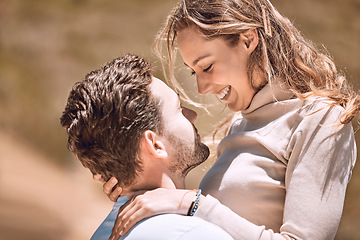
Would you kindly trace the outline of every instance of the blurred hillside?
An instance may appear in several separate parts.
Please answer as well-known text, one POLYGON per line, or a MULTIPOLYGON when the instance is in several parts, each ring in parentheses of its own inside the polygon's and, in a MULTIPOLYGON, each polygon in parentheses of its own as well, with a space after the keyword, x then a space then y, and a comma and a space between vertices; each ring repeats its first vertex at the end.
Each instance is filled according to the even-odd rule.
MULTIPOLYGON (((135 53, 143 56, 156 66, 155 76, 162 77, 160 65, 152 52, 152 44, 155 36, 176 0, 38 0, 0 0, 0 165, 0 232, 6 234, 6 239, 21 239, 13 232, 25 232, 28 239, 88 239, 107 212, 111 205, 101 192, 101 186, 92 182, 91 175, 79 165, 67 151, 65 131, 59 126, 59 119, 72 85, 83 78, 86 73, 127 52, 135 53), (74 210, 82 206, 85 213, 82 218, 74 217, 74 210), (32 219, 38 214, 38 218, 47 219, 55 224, 50 224, 42 220, 35 224, 32 219), (56 210, 60 206, 56 204, 61 204, 63 211, 56 210), (5 215, 7 219, 12 217, 13 221, 6 221, 5 215), (33 229, 44 228, 43 232, 33 229), (78 224, 87 221, 83 226, 78 224)), ((272 0, 273 4, 286 16, 290 18, 301 31, 318 45, 324 45, 334 58, 340 70, 344 71, 356 89, 360 89, 360 0, 272 0)), ((357 239, 360 234, 360 167, 356 166, 349 186, 344 213, 337 239, 357 239)), ((197 124, 201 135, 207 135, 218 119, 206 115, 203 111, 199 110, 200 114, 197 124)), ((194 170, 187 180, 189 186, 195 186, 209 165, 205 165, 194 170)), ((196 94, 195 81, 188 80, 185 86, 190 93, 196 94)), ((205 97, 206 101, 213 101, 212 97, 205 97)), ((222 110, 215 110, 215 117, 222 110)), ((356 138, 360 146, 359 132, 356 138)))

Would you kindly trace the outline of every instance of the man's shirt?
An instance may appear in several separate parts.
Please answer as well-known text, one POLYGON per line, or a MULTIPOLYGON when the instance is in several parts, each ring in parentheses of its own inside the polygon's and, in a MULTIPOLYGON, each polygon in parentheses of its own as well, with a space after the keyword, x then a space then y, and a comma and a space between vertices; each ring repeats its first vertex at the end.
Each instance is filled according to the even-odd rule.
MULTIPOLYGON (((156 216, 144 220, 136 224, 126 236, 119 238, 121 239, 132 240, 134 239, 139 240, 144 239, 169 240, 173 239, 180 240, 197 240, 201 239, 216 240, 222 239, 223 240, 228 240, 233 239, 232 237, 219 227, 213 224, 196 217, 192 217, 173 214, 164 214, 156 216)), ((110 237, 119 209, 128 199, 125 197, 120 197, 109 214, 96 231, 90 240, 100 240, 107 239, 110 237)))

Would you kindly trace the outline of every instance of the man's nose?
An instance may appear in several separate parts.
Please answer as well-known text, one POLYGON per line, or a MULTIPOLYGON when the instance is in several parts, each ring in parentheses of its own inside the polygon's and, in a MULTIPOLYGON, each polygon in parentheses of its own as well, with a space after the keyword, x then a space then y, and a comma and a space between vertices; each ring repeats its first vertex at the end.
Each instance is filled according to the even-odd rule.
POLYGON ((206 78, 201 77, 197 77, 197 83, 198 89, 198 93, 203 95, 208 93, 209 92, 211 87, 211 83, 210 82, 206 80, 206 78))
POLYGON ((197 117, 197 113, 193 110, 186 108, 187 107, 182 107, 182 111, 184 116, 192 123, 194 123, 194 121, 195 121, 197 117))

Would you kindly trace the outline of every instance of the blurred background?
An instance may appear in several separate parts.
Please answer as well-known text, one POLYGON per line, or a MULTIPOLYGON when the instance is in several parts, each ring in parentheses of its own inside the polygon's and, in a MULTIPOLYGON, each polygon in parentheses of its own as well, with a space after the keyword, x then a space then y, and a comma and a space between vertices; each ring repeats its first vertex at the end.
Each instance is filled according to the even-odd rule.
MULTIPOLYGON (((102 66, 105 62, 129 52, 143 56, 155 66, 155 76, 163 78, 159 62, 152 51, 154 38, 176 1, 171 0, 33 0, 0 0, 0 239, 88 239, 110 210, 113 205, 102 192, 102 186, 91 179, 92 175, 75 160, 66 149, 66 133, 60 126, 59 120, 69 92, 74 83, 83 79, 86 73, 102 66)), ((356 90, 360 88, 360 0, 272 0, 275 7, 286 16, 290 18, 303 34, 320 46, 324 45, 332 55, 340 70, 344 71, 356 90)), ((336 239, 360 239, 360 167, 358 163, 353 172, 353 176, 348 187, 343 216, 336 239)), ((229 113, 223 108, 211 108, 212 115, 208 115, 202 109, 197 109, 199 116, 196 123, 202 136, 208 136, 221 117, 229 113)), ((188 188, 196 187, 214 159, 210 159, 207 163, 192 171, 187 179, 188 188)), ((184 87, 199 102, 216 102, 211 96, 197 99, 195 80, 187 80, 184 87)), ((183 78, 190 78, 190 73, 183 69, 181 61, 178 68, 178 75, 183 78)), ((359 145, 359 132, 356 136, 359 145)))

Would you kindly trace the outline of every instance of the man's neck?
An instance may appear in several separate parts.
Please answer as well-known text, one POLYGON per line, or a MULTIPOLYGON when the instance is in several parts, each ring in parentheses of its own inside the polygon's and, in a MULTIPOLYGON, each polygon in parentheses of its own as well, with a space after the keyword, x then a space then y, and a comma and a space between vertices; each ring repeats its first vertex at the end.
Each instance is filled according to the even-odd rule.
POLYGON ((164 173, 162 177, 162 181, 161 186, 162 188, 175 189, 181 189, 185 188, 185 178, 179 174, 174 173, 172 174, 166 174, 164 173))
POLYGON ((157 188, 178 189, 184 189, 185 187, 185 179, 183 175, 178 173, 174 173, 166 171, 159 171, 159 168, 158 171, 149 171, 143 172, 138 175, 139 177, 137 183, 133 186, 133 190, 149 190, 157 188))

